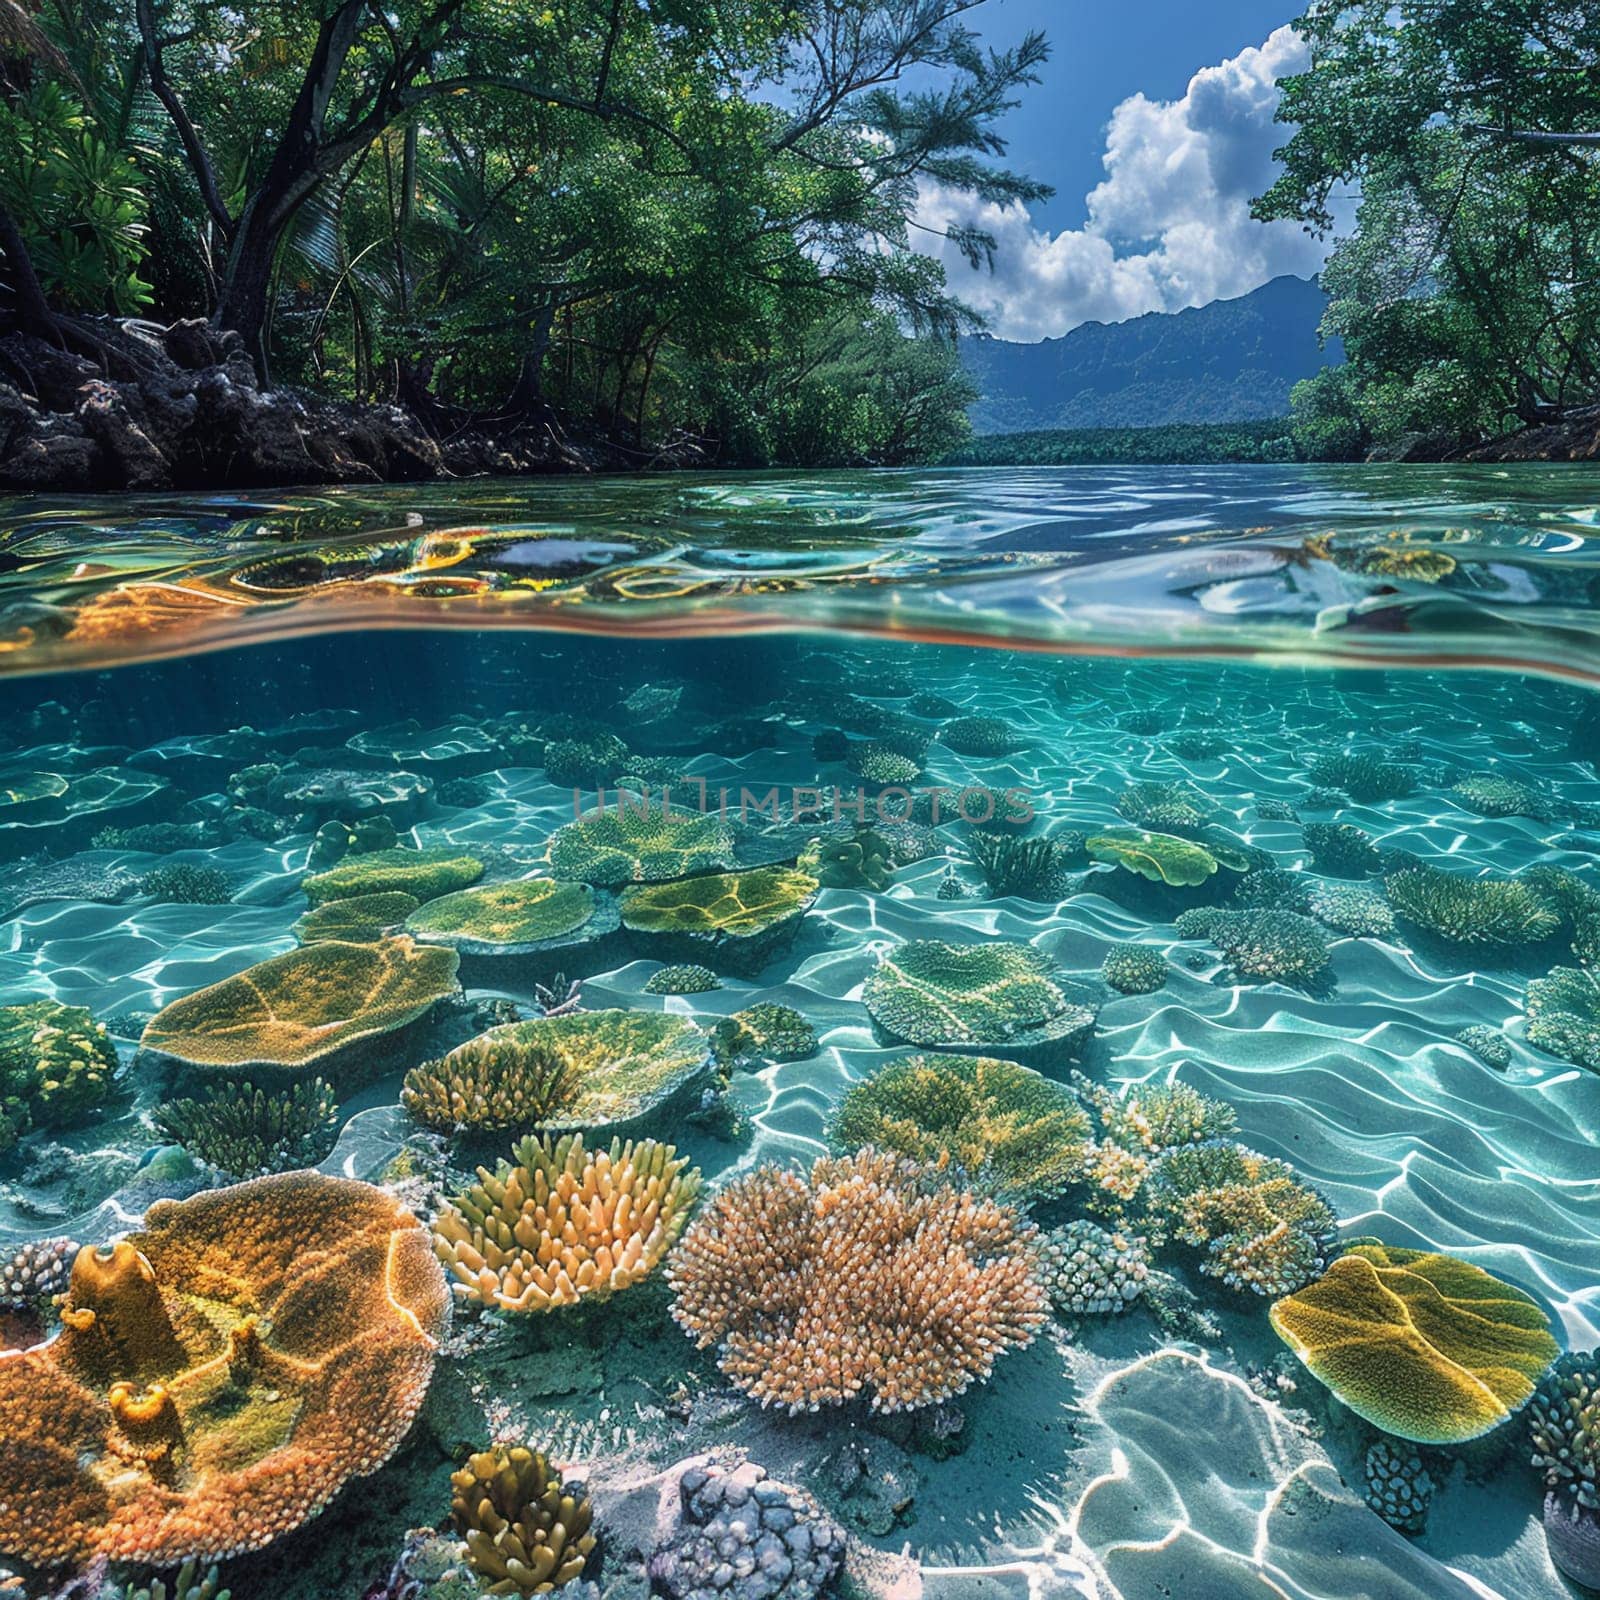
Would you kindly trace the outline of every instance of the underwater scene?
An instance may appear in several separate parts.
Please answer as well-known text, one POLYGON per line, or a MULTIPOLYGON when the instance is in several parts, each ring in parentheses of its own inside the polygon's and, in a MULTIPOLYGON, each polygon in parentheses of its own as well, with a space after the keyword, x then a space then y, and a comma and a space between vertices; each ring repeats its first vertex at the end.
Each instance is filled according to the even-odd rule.
POLYGON ((1560 1600, 1600 1585, 1600 479, 1579 468, 966 470, 463 485, 280 495, 4 502, 0 543, 0 1594, 167 1600, 466 1600, 482 1594, 617 1600, 1560 1600))

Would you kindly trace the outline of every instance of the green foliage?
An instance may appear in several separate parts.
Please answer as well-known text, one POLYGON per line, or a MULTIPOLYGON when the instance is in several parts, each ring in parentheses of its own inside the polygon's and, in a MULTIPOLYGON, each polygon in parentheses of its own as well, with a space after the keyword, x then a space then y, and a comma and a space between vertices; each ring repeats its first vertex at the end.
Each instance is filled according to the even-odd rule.
POLYGON ((1149 427, 1035 430, 984 435, 970 440, 946 458, 947 466, 1004 466, 1104 464, 1196 464, 1346 459, 1345 453, 1325 452, 1314 432, 1301 442, 1298 400, 1294 426, 1286 419, 1229 423, 1177 424, 1149 427))

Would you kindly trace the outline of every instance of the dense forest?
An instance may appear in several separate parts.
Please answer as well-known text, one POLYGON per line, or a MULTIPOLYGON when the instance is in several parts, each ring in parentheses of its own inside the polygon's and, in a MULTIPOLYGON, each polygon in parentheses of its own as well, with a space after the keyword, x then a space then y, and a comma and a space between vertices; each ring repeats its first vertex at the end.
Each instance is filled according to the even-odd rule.
MULTIPOLYGON (((985 50, 966 19, 982 0, 662 0, 533 0, 323 0, 0 0, 0 250, 7 278, 0 369, 28 394, 97 368, 125 382, 88 424, 118 431, 119 466, 135 474, 139 431, 163 438, 162 373, 219 362, 244 385, 401 408, 436 440, 469 432, 604 442, 610 457, 810 465, 937 458, 964 438, 972 388, 954 356, 954 334, 976 322, 949 294, 938 264, 909 245, 919 181, 932 180, 1000 202, 1049 194, 1006 166, 996 123, 1036 75, 1047 45, 1035 34, 1007 53, 985 50), (199 340, 139 340, 139 321, 191 329, 199 340), (40 348, 74 357, 58 374, 40 348)), ((177 399, 225 416, 224 395, 183 381, 177 399)), ((977 263, 993 242, 969 229, 955 241, 977 263)))
POLYGON ((1510 430, 1553 423, 1600 402, 1600 30, 1592 0, 1317 0, 1296 24, 1310 44, 1310 66, 1284 82, 1279 119, 1291 126, 1280 179, 1256 206, 1263 218, 1289 217, 1330 232, 1340 211, 1356 204, 1355 225, 1340 238, 1321 280, 1333 299, 1324 328, 1343 339, 1348 361, 1300 384, 1293 397, 1297 440, 1307 454, 1348 458, 1372 451, 1434 453, 1510 430))
POLYGON ((947 466, 1040 466, 1122 464, 1211 464, 1237 462, 1291 462, 1302 459, 1289 418, 1260 421, 1184 424, 1137 428, 1047 429, 976 436, 948 455, 947 466))

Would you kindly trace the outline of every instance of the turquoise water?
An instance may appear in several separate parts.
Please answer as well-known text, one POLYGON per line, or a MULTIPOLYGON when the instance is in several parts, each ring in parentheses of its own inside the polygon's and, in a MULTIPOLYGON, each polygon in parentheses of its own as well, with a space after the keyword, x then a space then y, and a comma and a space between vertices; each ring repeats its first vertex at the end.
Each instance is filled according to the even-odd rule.
MULTIPOLYGON (((191 1554, 235 1595, 472 1594, 449 1481, 476 1450, 526 1444, 590 1493, 598 1540, 583 1573, 607 1598, 693 1592, 672 1546, 682 1462, 719 1450, 755 1461, 850 1552, 822 1592, 941 1596, 1561 1597, 1584 1568, 1590 1504, 1536 1462, 1553 1357, 1600 1343, 1600 993, 1589 976, 1600 891, 1592 544, 1600 475, 1567 469, 1237 469, 968 472, 480 485, 194 501, 12 502, 0 514, 0 1003, 0 1117, 0 1270, 0 1345, 0 1548, 30 1593, 52 1593, 100 1553, 130 1583, 191 1554), (873 1409, 899 1378, 895 1340, 933 1315, 902 1287, 886 1222, 786 1277, 735 1227, 772 1175, 856 1152, 862 1112, 915 1054, 924 1085, 870 1136, 923 1165, 866 1214, 904 1202, 995 1207, 1026 1265, 1023 1324, 964 1386, 917 1380, 909 1410, 873 1409), (474 1290, 484 1242, 451 1252, 468 1185, 537 1129, 672 1143, 701 1180, 634 1280, 546 1311, 474 1290), (323 1424, 323 1360, 391 1424, 316 1459, 331 1506, 278 1536, 255 1494, 323 1424), (1318 1372, 1293 1307, 1377 1262, 1391 1325, 1359 1331, 1381 1374, 1318 1372), (127 1238, 145 1255, 185 1356, 102 1335, 129 1315, 67 1270, 70 1250, 127 1238), (695 1268, 716 1225, 744 1252, 757 1372, 691 1339, 695 1268), (424 1263, 400 1291, 339 1233, 363 1204, 403 1208, 424 1263), (821 1381, 848 1305, 870 1326, 863 1393, 843 1406, 821 1381), (951 1073, 973 1057, 1005 1063, 981 1128, 953 1129, 951 1073), (791 1378, 789 1282, 814 1294, 810 1379, 791 1378), (173 1423, 158 1452, 107 1397, 120 1380, 173 1423), (1183 1208, 1172 1188, 1200 1142, 1223 1177, 1183 1208), (302 1368, 242 1358, 232 1328, 249 1318, 302 1368), (456 1286, 453 1318, 433 1305, 427 1239, 436 1232, 456 1286), (529 1040, 570 1075, 537 1111, 529 1040), (441 1114, 418 1089, 470 1068, 483 1074, 441 1114), (309 1166, 369 1191, 253 1174, 309 1166), (1171 1086, 1208 1098, 1186 1133, 1171 1086), (1018 1135, 1022 1103, 1052 1118, 1018 1135)), ((765 1590, 729 1556, 727 1593, 807 1594, 800 1566, 765 1590)), ((947 1325, 986 1328, 942 1256, 947 1325)), ((1600 1423, 1566 1433, 1577 1482, 1600 1461, 1600 1423)))

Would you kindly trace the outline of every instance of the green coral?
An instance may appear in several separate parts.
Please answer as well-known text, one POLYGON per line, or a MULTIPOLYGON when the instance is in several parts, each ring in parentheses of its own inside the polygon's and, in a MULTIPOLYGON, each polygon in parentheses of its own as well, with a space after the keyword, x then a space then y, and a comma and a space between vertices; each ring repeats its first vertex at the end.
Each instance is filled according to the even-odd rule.
POLYGON ((1413 793, 1416 787, 1416 776, 1411 768, 1367 752, 1338 752, 1324 755, 1314 760, 1309 769, 1311 780, 1316 785, 1341 790, 1357 803, 1368 804, 1403 798, 1413 793))
POLYGON ((1561 927, 1562 915, 1552 902, 1527 883, 1516 879, 1476 878, 1419 865, 1392 873, 1384 880, 1388 898, 1396 913, 1419 927, 1451 943, 1471 947, 1511 947, 1538 943, 1552 936, 1561 927))
MULTIPOLYGON (((466 953, 482 954, 532 950, 556 942, 568 941, 595 921, 598 907, 595 891, 585 883, 536 878, 472 887, 428 901, 407 917, 405 930, 422 942, 447 944, 466 953)), ((614 929, 615 915, 608 919, 614 929)))
POLYGON ((1187 832, 1202 826, 1212 809, 1203 796, 1186 784, 1155 781, 1134 783, 1118 797, 1116 804, 1118 815, 1142 829, 1160 833, 1187 832))
POLYGON ((1144 878, 1171 886, 1193 886, 1203 883, 1219 870, 1219 859, 1201 844, 1166 833, 1141 832, 1097 835, 1086 840, 1085 849, 1093 860, 1110 863, 1135 873, 1144 878))
POLYGON ((922 776, 923 767, 916 759, 882 744, 873 744, 852 752, 851 765, 856 774, 867 783, 879 788, 908 787, 922 776))
POLYGON ((661 967, 645 983, 644 992, 654 995, 686 995, 713 991, 723 987, 721 979, 710 968, 695 964, 674 964, 661 967))
POLYGON ((1523 816, 1547 821, 1551 814, 1550 803, 1526 784, 1498 773, 1478 773, 1469 775, 1452 785, 1447 793, 1463 808, 1481 816, 1493 818, 1523 816))
POLYGON ((1381 871, 1382 857, 1370 835, 1352 823, 1312 823, 1304 824, 1302 837, 1317 871, 1336 877, 1360 880, 1381 871))
POLYGON ((766 867, 660 883, 637 884, 622 891, 620 905, 622 924, 637 938, 680 955, 710 951, 714 959, 748 975, 756 973, 796 935, 803 917, 819 890, 815 877, 787 867, 766 867))
POLYGON ((886 953, 863 987, 863 1001, 876 1024, 890 1037, 923 1046, 1003 1046, 1012 1051, 1036 1046, 1068 1048, 1091 1030, 1095 1013, 1066 995, 1049 957, 1028 945, 993 938, 981 944, 959 946, 936 940, 907 941, 886 953))
POLYGON ((1185 913, 1179 920, 1179 932, 1182 937, 1204 937, 1216 944, 1239 977, 1263 981, 1305 982, 1316 977, 1329 963, 1330 950, 1317 922, 1293 912, 1266 910, 1237 911, 1204 909, 1199 917, 1185 913))
POLYGON ((792 1007, 772 1002, 762 1002, 734 1013, 717 1024, 711 1034, 713 1052, 719 1061, 728 1064, 742 1060, 781 1062, 805 1059, 815 1054, 819 1043, 816 1030, 804 1015, 792 1007))
POLYGON ((1592 971, 1558 966, 1545 978, 1529 982, 1526 995, 1527 1035, 1529 1041, 1563 1060, 1600 1072, 1600 980, 1592 971))
POLYGON ((483 1131, 533 1128, 544 1125, 556 1114, 573 1108, 579 1097, 580 1076, 568 1054, 546 1037, 525 1035, 517 1023, 467 1040, 440 1059, 429 1061, 405 1074, 400 1103, 417 1122, 445 1132, 465 1128, 483 1131))
POLYGON ((1315 1279, 1328 1262, 1338 1222, 1329 1204, 1286 1164, 1225 1139, 1173 1147, 1158 1158, 1143 1189, 1151 1225, 1157 1238, 1174 1240, 1203 1251, 1199 1270, 1234 1289, 1271 1297, 1290 1293, 1315 1279))
POLYGON ((544 746, 543 759, 547 781, 560 787, 572 789, 593 788, 613 780, 632 758, 627 744, 615 735, 602 732, 589 737, 553 739, 544 746))
POLYGON ((1363 886, 1343 884, 1318 884, 1312 888, 1307 900, 1307 908, 1313 917, 1334 932, 1353 937, 1381 937, 1394 932, 1395 920, 1392 908, 1377 892, 1363 886))
POLYGON ((227 874, 212 866, 175 863, 153 869, 140 882, 140 893, 164 902, 187 904, 225 904, 231 902, 232 892, 227 874))
POLYGON ((389 891, 330 901, 309 911, 297 919, 291 930, 302 945, 331 941, 364 943, 376 941, 400 927, 421 904, 415 896, 401 891, 389 891))
POLYGON ((0 1008, 0 1149, 33 1127, 50 1128, 67 1127, 83 1120, 108 1098, 117 1068, 117 1055, 107 1032, 86 1009, 42 1000, 0 1008))
POLYGON ((198 1099, 181 1099, 159 1107, 152 1118, 157 1129, 166 1139, 182 1146, 197 1159, 239 1179, 316 1166, 334 1146, 340 1112, 331 1086, 319 1077, 284 1091, 270 1092, 247 1082, 225 1082, 207 1088, 198 1099))
POLYGON ((1167 981, 1168 967, 1163 954, 1149 947, 1133 944, 1121 944, 1109 951, 1102 968, 1102 977, 1110 987, 1126 995, 1153 993, 1162 988, 1167 981))
POLYGON ((231 1591, 221 1586, 218 1568, 214 1565, 202 1571, 197 1561, 191 1559, 183 1564, 172 1578, 170 1591, 166 1580, 159 1578, 152 1580, 149 1585, 136 1588, 113 1584, 101 1590, 98 1600, 230 1600, 231 1591))
POLYGON ((1305 914, 1308 910, 1312 883, 1307 874, 1276 868, 1256 868, 1245 874, 1235 887, 1231 902, 1235 907, 1247 909, 1275 909, 1305 914))
POLYGON ((1016 1202, 1027 1203, 1059 1193, 1080 1180, 1091 1129, 1089 1119, 1069 1091, 1028 1068, 1005 1060, 952 1055, 923 1055, 892 1062, 846 1092, 829 1124, 829 1138, 844 1153, 868 1145, 909 1157, 920 1164, 959 1168, 966 1178, 1016 1202))
POLYGON ((971 837, 970 848, 974 863, 980 869, 990 896, 997 898, 1011 897, 1041 901, 1060 901, 1063 891, 1059 854, 1054 841, 1043 838, 1022 839, 1016 835, 977 832, 971 837))
POLYGON ((483 876, 484 864, 469 853, 449 846, 423 849, 385 849, 353 855, 325 872, 306 877, 301 886, 313 907, 337 899, 391 892, 405 892, 424 902, 469 887, 483 876))
POLYGON ((797 859, 797 869, 814 877, 824 888, 885 890, 892 881, 893 853, 890 841, 874 829, 862 828, 848 838, 823 836, 810 841, 797 859))
POLYGON ((1003 719, 991 716, 968 716, 948 722, 939 731, 938 738, 949 750, 969 756, 1000 757, 1020 748, 1026 741, 1003 719))
POLYGON ((1461 1029, 1455 1036, 1456 1040, 1488 1066, 1503 1071, 1510 1066, 1512 1059, 1511 1045, 1502 1030, 1482 1024, 1473 1024, 1461 1029))
POLYGON ((1547 1491, 1569 1498, 1590 1511, 1600 1510, 1600 1352, 1589 1350, 1562 1355, 1537 1387, 1528 1409, 1528 1427, 1533 1465, 1541 1470, 1547 1491))
POLYGON ((734 863, 734 837, 728 825, 716 815, 667 808, 653 803, 619 804, 614 808, 580 817, 556 830, 546 851, 549 864, 556 876, 606 887, 643 882, 658 882, 700 873, 726 870, 734 863))

